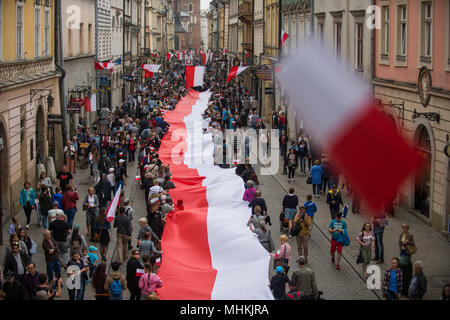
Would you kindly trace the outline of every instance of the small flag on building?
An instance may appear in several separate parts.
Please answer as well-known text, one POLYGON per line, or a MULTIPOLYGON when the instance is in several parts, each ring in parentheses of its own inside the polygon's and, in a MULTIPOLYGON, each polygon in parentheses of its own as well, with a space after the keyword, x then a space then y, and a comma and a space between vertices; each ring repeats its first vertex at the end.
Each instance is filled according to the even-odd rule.
POLYGON ((244 52, 247 58, 250 58, 251 56, 249 52, 245 49, 244 48, 244 52))
POLYGON ((282 47, 285 41, 288 39, 289 35, 283 30, 282 29, 281 36, 281 40, 280 47, 282 47))
POLYGON ((95 70, 108 70, 112 72, 115 64, 109 61, 105 62, 95 62, 95 70))
POLYGON ((154 76, 152 75, 158 71, 161 65, 153 64, 143 64, 142 63, 141 68, 146 71, 145 75, 143 76, 146 78, 150 78, 154 76))
POLYGON ((231 69, 229 74, 226 80, 226 82, 228 82, 230 81, 238 75, 244 71, 249 67, 246 66, 233 66, 231 69))

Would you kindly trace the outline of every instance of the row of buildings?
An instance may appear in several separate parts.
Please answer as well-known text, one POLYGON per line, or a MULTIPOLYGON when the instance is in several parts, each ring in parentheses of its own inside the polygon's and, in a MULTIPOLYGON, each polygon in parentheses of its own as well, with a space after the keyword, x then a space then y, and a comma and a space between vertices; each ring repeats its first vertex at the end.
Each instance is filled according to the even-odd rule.
POLYGON ((450 160, 449 156, 450 106, 450 0, 212 0, 207 15, 209 48, 217 52, 227 49, 229 54, 222 57, 224 69, 243 62, 250 67, 241 77, 247 87, 258 100, 259 113, 270 123, 273 112, 279 108, 287 114, 288 124, 287 137, 296 137, 302 132, 308 133, 308 124, 304 123, 286 98, 278 80, 277 63, 285 56, 293 53, 311 38, 318 39, 332 49, 337 60, 344 64, 366 83, 368 89, 377 100, 379 108, 387 114, 412 145, 419 149, 427 164, 424 170, 404 182, 395 202, 438 230, 446 233, 450 232, 450 160), (280 49, 280 39, 281 29, 288 33, 289 38, 280 49), (248 58, 245 52, 251 53, 248 58))
POLYGON ((167 51, 175 49, 201 49, 200 28, 200 0, 0 0, 0 229, 2 214, 5 220, 20 210, 19 195, 25 181, 30 181, 35 186, 39 163, 50 173, 60 169, 63 163, 63 146, 77 128, 80 117, 85 117, 90 125, 96 119, 96 111, 89 112, 75 103, 95 95, 96 99, 92 100, 98 108, 104 105, 113 107, 120 106, 134 85, 133 81, 140 81, 139 64, 151 61, 156 52, 162 58, 167 51), (117 61, 113 72, 93 69, 96 62, 117 61))

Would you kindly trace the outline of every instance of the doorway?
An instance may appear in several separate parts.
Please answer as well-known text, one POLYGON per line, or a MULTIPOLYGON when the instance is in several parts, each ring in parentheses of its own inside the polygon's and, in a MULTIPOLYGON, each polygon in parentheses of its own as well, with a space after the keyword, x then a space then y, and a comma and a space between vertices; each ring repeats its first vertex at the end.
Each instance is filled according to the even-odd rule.
POLYGON ((418 210, 425 217, 429 218, 430 214, 430 207, 431 185, 431 171, 432 153, 430 136, 426 127, 422 125, 417 128, 416 134, 416 146, 420 154, 424 159, 424 164, 421 170, 416 174, 414 186, 415 186, 414 195, 414 209, 418 210))

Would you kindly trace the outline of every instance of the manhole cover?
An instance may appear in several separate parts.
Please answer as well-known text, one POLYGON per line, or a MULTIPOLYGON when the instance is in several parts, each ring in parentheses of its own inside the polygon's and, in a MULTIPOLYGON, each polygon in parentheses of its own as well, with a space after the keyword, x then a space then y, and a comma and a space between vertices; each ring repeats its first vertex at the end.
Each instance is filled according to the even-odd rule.
POLYGON ((431 277, 431 286, 435 288, 442 288, 445 284, 450 283, 450 275, 446 276, 435 276, 431 277))

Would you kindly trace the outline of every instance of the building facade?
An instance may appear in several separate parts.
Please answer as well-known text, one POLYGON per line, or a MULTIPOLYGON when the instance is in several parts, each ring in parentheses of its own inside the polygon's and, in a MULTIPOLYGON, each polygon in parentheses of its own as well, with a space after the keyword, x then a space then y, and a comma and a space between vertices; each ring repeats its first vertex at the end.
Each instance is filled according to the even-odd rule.
MULTIPOLYGON (((65 95, 66 99, 64 108, 72 99, 86 97, 91 93, 91 89, 96 89, 94 64, 96 56, 95 47, 95 3, 88 0, 74 1, 76 0, 62 0, 62 19, 63 46, 64 68, 66 72, 65 80, 65 95)), ((77 128, 79 117, 86 117, 90 125, 96 119, 96 112, 85 113, 84 108, 80 108, 80 113, 68 113, 66 124, 69 135, 73 135, 77 128)))
POLYGON ((123 80, 120 78, 123 73, 123 43, 124 27, 123 0, 112 0, 111 5, 111 56, 112 61, 116 61, 120 58, 121 63, 115 65, 112 74, 110 72, 111 78, 111 88, 110 92, 111 96, 111 106, 118 106, 122 104, 123 94, 122 92, 123 88, 123 80))
POLYGON ((436 229, 444 232, 448 231, 450 210, 450 161, 443 151, 449 140, 450 124, 450 30, 449 26, 450 16, 450 1, 428 0, 429 1, 377 1, 377 5, 381 8, 381 28, 376 30, 375 45, 374 95, 380 101, 380 109, 387 113, 397 127, 420 152, 425 162, 424 169, 405 182, 395 201, 413 214, 421 218, 436 229))
POLYGON ((201 17, 200 21, 201 27, 201 49, 209 49, 209 42, 208 29, 208 25, 207 10, 201 10, 201 17))
POLYGON ((179 50, 191 49, 196 50, 201 49, 201 31, 200 22, 201 18, 200 9, 200 0, 174 0, 174 13, 179 17, 182 27, 185 32, 175 32, 179 40, 179 50))
POLYGON ((54 118, 60 118, 60 112, 58 79, 61 75, 55 65, 55 35, 54 30, 55 4, 53 0, 43 1, 9 1, 1 0, 0 5, 1 28, 0 51, 0 198, 5 220, 20 210, 19 195, 25 181, 30 181, 35 187, 38 161, 47 167, 47 159, 50 155, 55 161, 57 168, 62 162, 62 133, 61 124, 52 122, 54 118))

